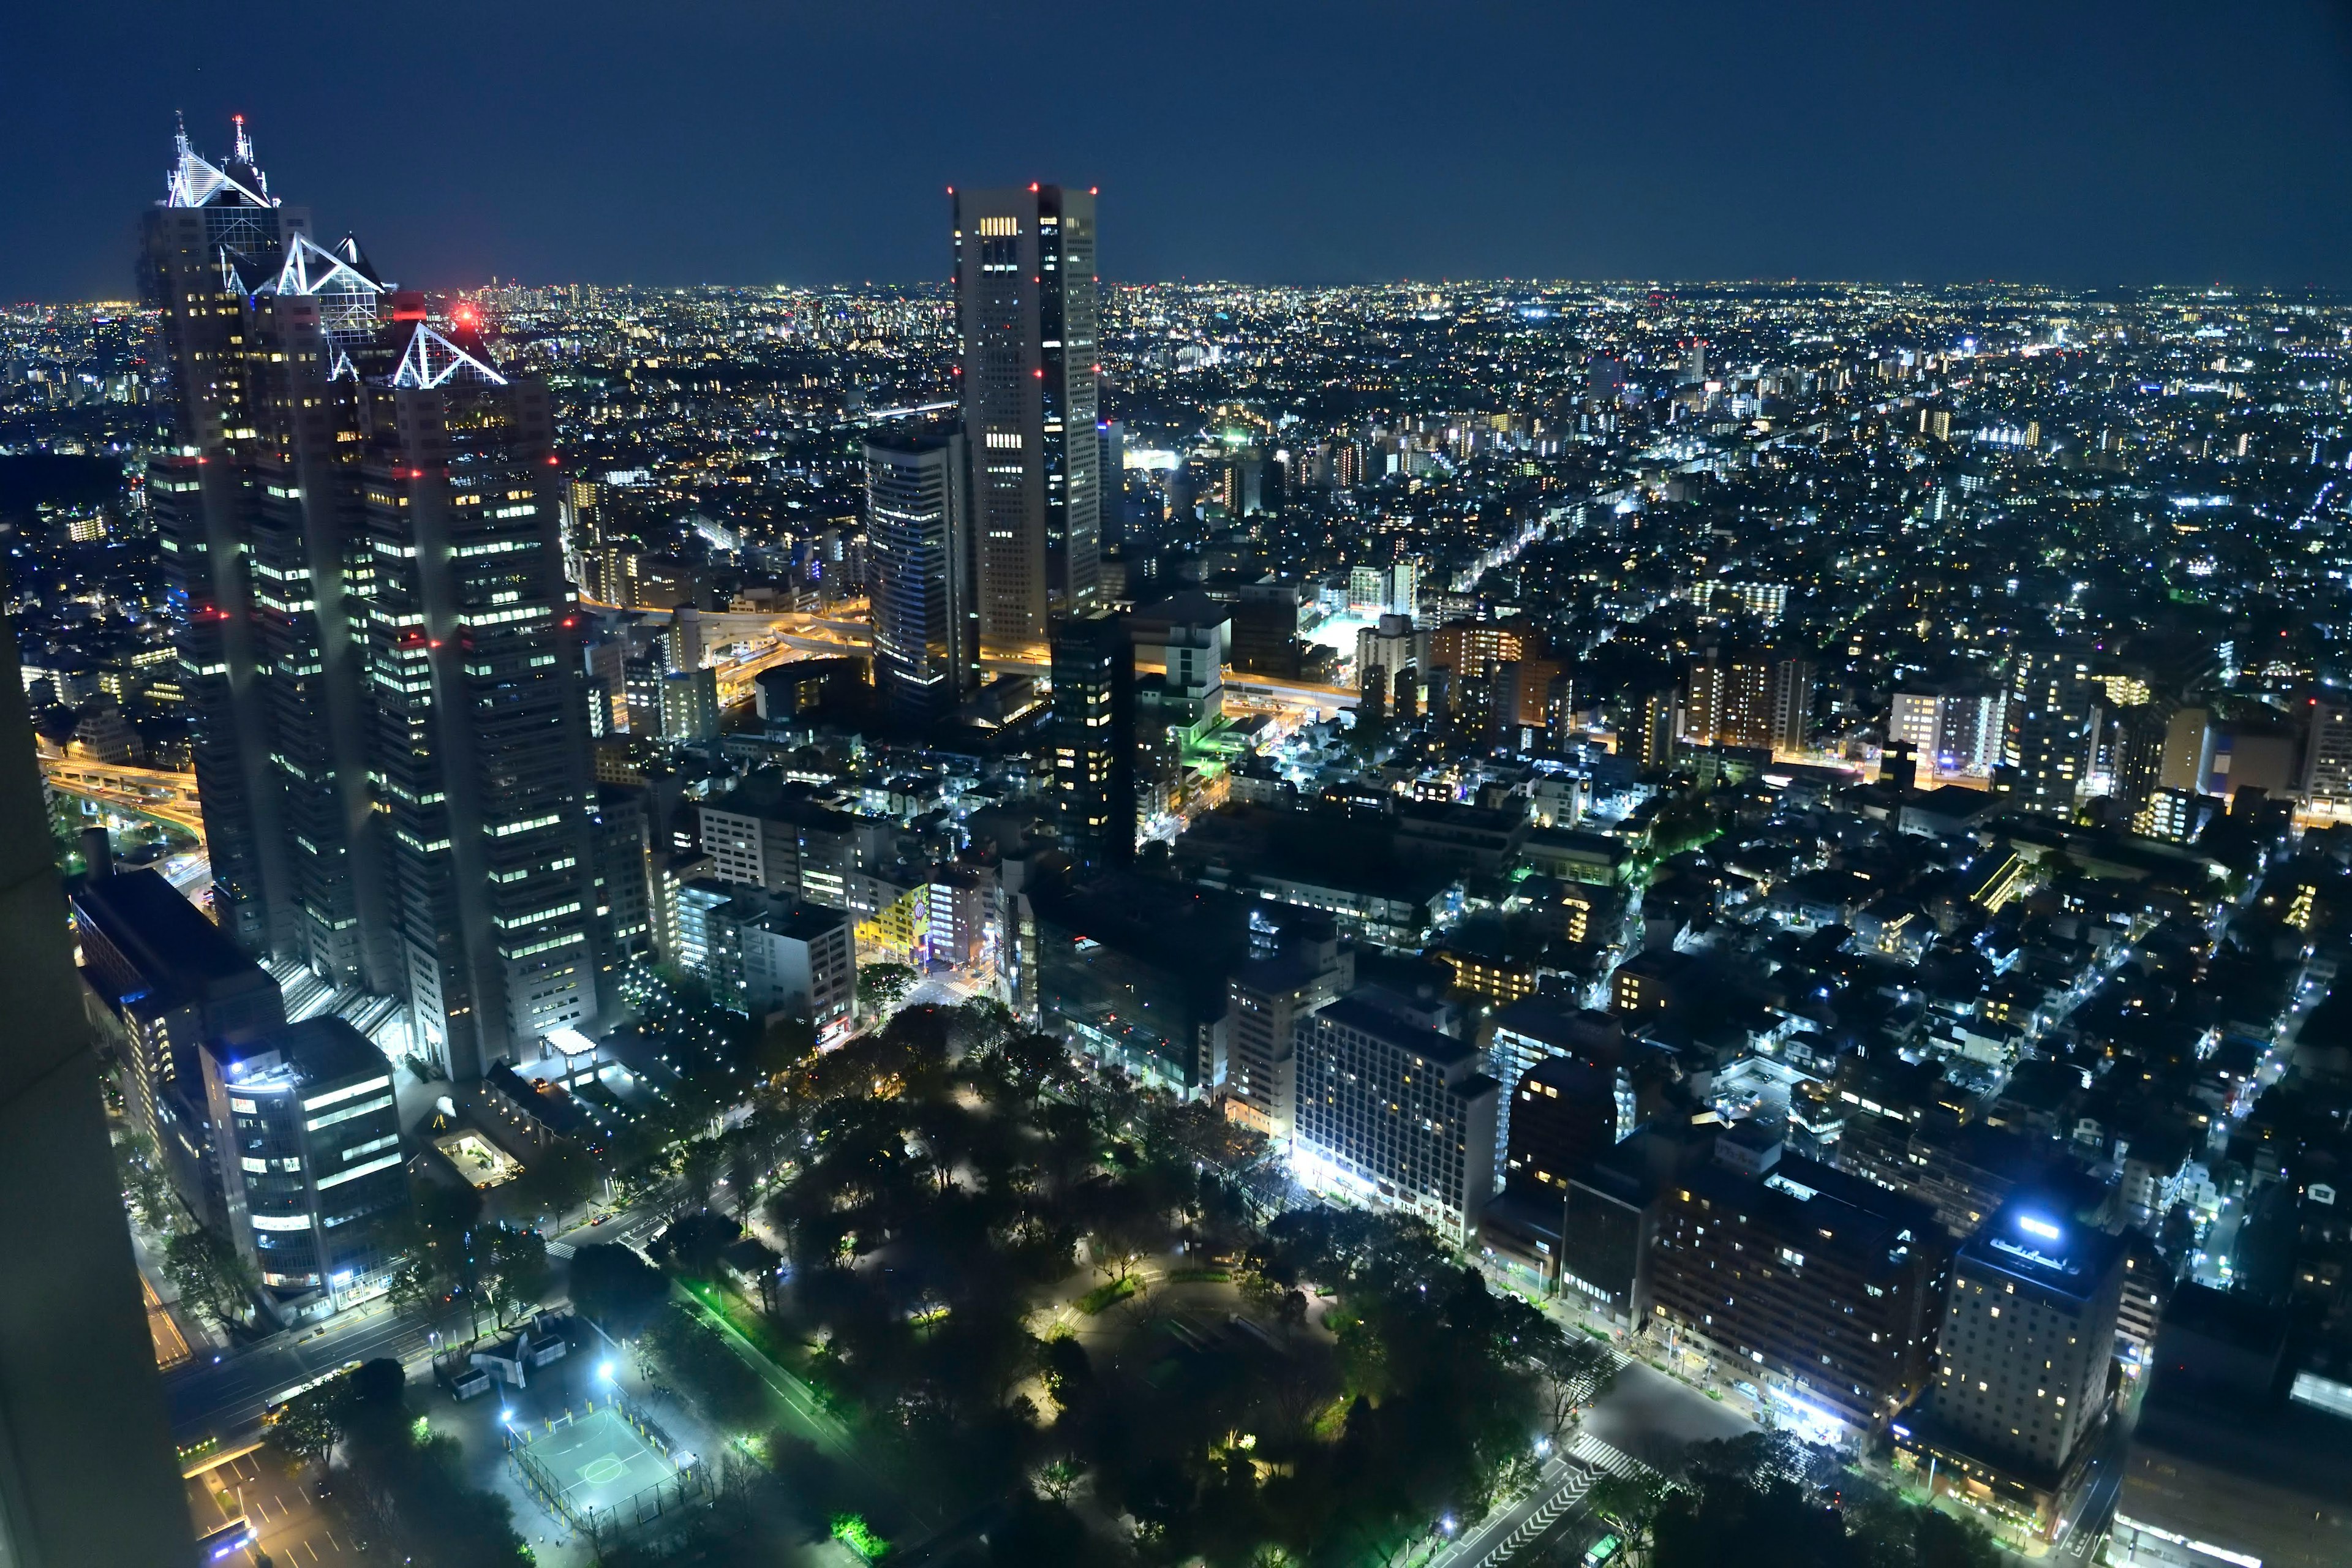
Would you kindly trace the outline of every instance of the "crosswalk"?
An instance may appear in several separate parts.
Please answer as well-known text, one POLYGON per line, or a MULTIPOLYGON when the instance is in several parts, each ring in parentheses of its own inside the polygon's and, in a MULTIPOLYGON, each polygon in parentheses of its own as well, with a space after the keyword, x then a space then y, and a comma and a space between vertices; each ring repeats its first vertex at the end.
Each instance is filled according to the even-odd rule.
POLYGON ((1477 1568, 1508 1563, 1520 1551, 1538 1543, 1563 1516, 1578 1506, 1594 1480, 1595 1471, 1571 1461, 1566 1468, 1566 1478, 1557 1489, 1501 1542, 1478 1561, 1477 1568))
POLYGON ((1624 1479, 1653 1481, 1660 1479, 1654 1469, 1602 1440, 1580 1431, 1568 1446, 1568 1456, 1592 1468, 1624 1479))
POLYGON ((545 1247, 546 1255, 550 1258, 561 1260, 568 1260, 575 1255, 576 1249, 574 1244, 562 1241, 549 1241, 545 1247))
POLYGON ((1656 1481, 1656 1472, 1607 1442, 1579 1430, 1547 1468, 1538 1483, 1542 1500, 1507 1535, 1486 1549, 1482 1554, 1446 1564, 1448 1568, 1497 1568, 1540 1543, 1562 1520, 1576 1510, 1593 1484, 1603 1475, 1627 1479, 1656 1481))

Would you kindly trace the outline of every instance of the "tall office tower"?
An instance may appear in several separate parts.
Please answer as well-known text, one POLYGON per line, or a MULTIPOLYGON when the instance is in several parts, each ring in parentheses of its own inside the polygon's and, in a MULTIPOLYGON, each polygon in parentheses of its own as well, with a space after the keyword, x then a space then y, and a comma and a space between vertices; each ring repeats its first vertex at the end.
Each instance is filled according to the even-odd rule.
POLYGON ((1966 1455, 2045 1487, 2053 1484, 2104 1410, 2125 1277, 2125 1247, 2118 1239, 2021 1199, 2013 1199, 1986 1222, 1957 1253, 1941 1333, 1932 1426, 1966 1455))
POLYGON ((1123 864, 1133 858, 1137 828, 1135 681, 1132 640, 1127 617, 1109 611, 1056 619, 1051 633, 1051 682, 1050 752, 1064 846, 1091 865, 1123 864))
POLYGON ((955 193, 954 212, 963 430, 970 446, 976 549, 975 599, 982 637, 989 646, 1028 647, 1045 639, 1053 615, 1085 613, 1097 599, 1100 499, 1095 201, 1093 194, 1033 184, 1027 188, 955 193))
POLYGON ((2004 712, 2005 726, 2002 762, 1993 773, 1995 792, 2009 795, 2022 810, 2070 817, 2089 766, 2096 729, 2097 702, 2088 657, 2062 646, 2020 647, 2013 655, 2004 712))
POLYGON ((393 323, 390 374, 362 384, 362 518, 374 564, 367 651, 375 706, 374 785, 388 830, 392 921, 415 1034, 425 1053, 453 1078, 475 1078, 502 1057, 520 1059, 540 1035, 592 1021, 597 1012, 585 700, 569 592, 561 574, 551 416, 543 383, 509 380, 486 362, 478 340, 446 336, 421 320, 393 323))
POLYGON ((289 242, 309 233, 310 215, 271 198, 240 119, 234 156, 218 166, 197 155, 182 129, 163 200, 144 216, 141 286, 149 303, 160 310, 164 345, 173 366, 172 410, 178 448, 150 462, 149 492, 167 574, 181 614, 181 681, 192 726, 192 752, 205 814, 215 912, 225 929, 248 952, 269 953, 292 946, 262 692, 258 687, 246 555, 244 456, 257 437, 246 401, 244 303, 248 288, 281 271, 289 242))
POLYGON ((891 711, 909 720, 937 719, 978 688, 977 640, 971 591, 971 540, 966 442, 958 430, 874 435, 865 445, 868 539, 871 546, 870 590, 875 632, 875 679, 882 700, 891 711))
POLYGON ((392 293, 352 239, 323 248, 310 239, 308 217, 272 205, 240 128, 238 155, 217 170, 180 142, 178 164, 147 228, 148 289, 166 314, 184 447, 150 468, 158 535, 180 610, 184 672, 221 925, 246 952, 301 963, 327 981, 401 997, 425 1054, 461 1078, 593 1011, 585 701, 560 555, 551 423, 542 385, 508 381, 467 331, 436 331, 420 295, 392 293))

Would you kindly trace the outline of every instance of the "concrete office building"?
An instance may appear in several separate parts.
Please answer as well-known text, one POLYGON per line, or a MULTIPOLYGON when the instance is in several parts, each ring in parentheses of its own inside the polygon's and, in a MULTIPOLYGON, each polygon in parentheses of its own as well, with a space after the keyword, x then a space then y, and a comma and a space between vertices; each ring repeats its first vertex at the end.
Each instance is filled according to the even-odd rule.
POLYGON ((1307 1185, 1339 1191, 1356 1201, 1418 1215, 1455 1245, 1467 1245, 1492 1189, 1497 1086, 1470 1047, 1384 1009, 1359 994, 1334 1002, 1298 1020, 1296 1039, 1297 1099, 1293 1166, 1307 1185))
POLYGON ((118 1026, 124 1092, 131 1125, 149 1139, 184 1203, 208 1224, 219 1215, 220 1189, 211 1151, 200 1052, 205 1041, 248 1039, 285 1022, 280 987, 157 872, 143 868, 88 881, 71 896, 86 981, 118 1026))
POLYGON ((1095 199, 1092 194, 1034 184, 1028 187, 954 193, 955 283, 961 350, 960 371, 963 438, 969 443, 975 553, 974 588, 981 638, 990 647, 1021 650, 1043 641, 1054 616, 1083 614, 1097 600, 1100 505, 1095 199))
POLYGON ((774 772, 761 771, 749 774, 726 795, 698 806, 701 842, 719 879, 839 909, 851 909, 853 879, 886 864, 891 825, 819 804, 807 785, 789 782, 774 772))
POLYGON ((832 1045, 846 1035, 850 1024, 856 975, 854 925, 848 911, 793 903, 772 909, 737 925, 733 944, 740 964, 740 994, 743 1011, 755 1019, 782 1015, 809 1022, 820 1044, 832 1045))
POLYGON ((1650 1311, 1655 1322, 1715 1360, 1717 1376, 1754 1382, 1790 1425, 1827 1436, 1875 1429, 1909 1404, 1926 1384, 1948 1259, 1942 1234, 1928 1205, 1809 1160, 1782 1154, 1778 1141, 1742 1123, 1716 1139, 1713 1162, 1683 1176, 1662 1194, 1654 1245, 1648 1257, 1650 1311))
POLYGON ((1305 1016, 1354 988, 1354 953, 1340 949, 1335 926, 1322 919, 1301 919, 1288 933, 1288 951, 1243 964, 1227 983, 1225 1113, 1282 1142, 1289 1139, 1295 1126, 1297 1091, 1296 1038, 1297 1026, 1305 1016))
POLYGON ((343 1019, 321 1016, 244 1042, 209 1041, 203 1051, 205 1086, 226 1200, 228 1232, 283 1318, 331 1311, 383 1292, 396 1260, 395 1226, 409 1199, 391 1066, 383 1054, 343 1019))

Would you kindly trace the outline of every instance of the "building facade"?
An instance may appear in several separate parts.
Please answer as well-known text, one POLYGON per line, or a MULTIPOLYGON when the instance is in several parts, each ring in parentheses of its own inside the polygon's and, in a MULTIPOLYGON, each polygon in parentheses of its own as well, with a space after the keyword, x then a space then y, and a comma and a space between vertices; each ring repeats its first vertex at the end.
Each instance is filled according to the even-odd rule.
POLYGON ((1727 1136, 1717 1140, 1716 1162, 1683 1176, 1662 1195, 1654 1247, 1647 1258, 1651 1314, 1715 1358, 1718 1375, 1752 1381, 1797 1424, 1873 1431, 1910 1403, 1927 1383, 1948 1261, 1933 1214, 1926 1205, 1805 1159, 1780 1155, 1777 1143, 1753 1149, 1727 1136))
POLYGON ((389 1061, 346 1021, 322 1016, 243 1043, 208 1042, 204 1050, 205 1083, 226 1197, 228 1232, 283 1313, 334 1310, 383 1293, 397 1258, 395 1226, 408 1201, 405 1165, 389 1061))
POLYGON ((977 632, 971 591, 971 532, 968 504, 969 458, 961 431, 874 435, 864 447, 875 642, 875 680, 883 702, 891 711, 911 721, 943 716, 978 688, 977 632))
POLYGON ((1025 648, 1044 640, 1054 615, 1084 613, 1097 601, 1100 507, 1095 198, 1091 193, 1035 184, 954 194, 955 277, 961 352, 960 367, 963 435, 969 444, 975 551, 974 595, 981 637, 990 647, 1025 648))
POLYGON ((1468 1244, 1492 1190, 1497 1088, 1469 1046, 1355 997, 1344 997, 1301 1018, 1297 1026, 1297 1103, 1294 1163, 1307 1184, 1337 1189, 1360 1202, 1418 1215, 1457 1246, 1468 1244))
POLYGON ((1051 637, 1051 710, 1048 748, 1060 829, 1065 847, 1089 864, 1119 865, 1133 859, 1137 829, 1137 721, 1133 646, 1126 616, 1098 611, 1055 621, 1051 637))

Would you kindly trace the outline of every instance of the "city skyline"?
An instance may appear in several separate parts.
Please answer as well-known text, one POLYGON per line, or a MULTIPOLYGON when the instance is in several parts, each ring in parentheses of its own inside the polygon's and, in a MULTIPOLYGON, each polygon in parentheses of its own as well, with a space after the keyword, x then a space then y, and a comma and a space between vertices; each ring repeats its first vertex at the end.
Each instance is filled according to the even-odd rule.
POLYGON ((2213 27, 2191 6, 2104 7, 2067 26, 2021 5, 1940 19, 1820 5, 1795 18, 1704 5, 1681 21, 1667 50, 1644 21, 1497 5, 1439 29, 1381 10, 1349 26, 1324 16, 1203 5, 1172 17, 1124 16, 1046 47, 1058 68, 1114 87, 1065 116, 990 92, 986 81, 1015 79, 1022 19, 911 4, 871 16, 749 16, 550 30, 530 5, 488 17, 422 16, 403 47, 404 87, 436 105, 394 145, 305 130, 395 105, 392 92, 344 67, 381 46, 332 19, 300 39, 191 38, 167 55, 135 47, 166 17, 139 5, 71 25, 31 17, 19 58, 61 61, 0 109, 0 135, 44 151, 55 171, 0 216, 0 299, 124 295, 121 213, 149 195, 140 157, 176 107, 205 128, 243 111, 289 189, 339 188, 338 218, 409 261, 404 283, 446 288, 498 277, 651 284, 945 280, 950 261, 939 232, 945 188, 1055 178, 1103 189, 1118 240, 1103 256, 1106 279, 1349 281, 1406 277, 1763 278, 2344 286, 2352 177, 2325 154, 2352 132, 2352 55, 2338 19, 2316 5, 2262 5, 2213 27), (900 27, 940 39, 940 58, 876 73, 815 67, 886 51, 900 27), (601 225, 588 216, 618 187, 656 221, 601 225))
MULTIPOLYGON (((138 303, 0 308, 0 718, 10 981, 26 1026, 0 1040, 0 1151, 27 1156, 24 1283, 0 1316, 0 1557, 16 1564, 410 1562, 460 1568, 649 1563, 1607 1568, 2000 1568, 2002 1545, 2071 1568, 2333 1568, 2351 1558, 2352 1223, 2352 290, 1481 281, 1117 284, 1118 254, 1507 256, 1517 247, 2017 246, 2048 168, 2074 169, 2066 222, 2154 268, 2165 223, 2284 265, 2305 241, 2214 222, 2206 175, 2254 141, 2179 150, 2252 83, 2230 52, 2285 33, 2279 10, 2199 34, 2202 96, 2105 128, 2110 81, 2023 116, 1932 50, 1808 98, 1854 46, 1815 14, 1680 15, 1673 47, 1584 58, 1547 46, 1655 24, 1352 8, 1323 17, 1055 26, 890 0, 877 21, 664 15, 517 43, 519 6, 475 23, 378 26, 341 125, 275 104, 148 140, 162 190, 132 196, 138 303), (925 226, 953 273, 918 288, 551 284, 428 286, 450 257, 540 253, 572 275, 639 253, 716 267, 785 219, 775 255, 887 253, 912 149, 967 164, 925 226), (793 205, 816 142, 713 136, 726 119, 824 118, 857 145, 824 201, 793 205), (1190 121, 1181 167, 1221 195, 1105 195, 1190 121), (1227 159, 1235 104, 1323 121, 1227 159), (1645 114, 1566 154, 1555 130, 1633 91, 1645 114), (1796 136, 1860 109, 1880 140, 1810 161, 1796 136), (714 61, 693 112, 664 117, 677 47, 714 61), (1916 198, 1938 227, 1823 220, 1916 198), (636 32, 629 93, 581 61, 636 32), (1642 186, 1639 202, 1586 202, 1592 159, 1642 186), (627 102, 628 157, 578 132, 627 102), (1549 158, 1561 178, 1498 200, 1494 181, 1549 158), (1760 49, 1729 95, 1716 54, 1745 37, 1760 49), (910 105, 902 123, 841 112, 860 93, 910 105), (728 152, 647 174, 679 137, 728 152)), ((1883 26, 1877 56, 1947 34, 2010 60, 2009 94, 2182 40, 2167 14, 2102 30, 1988 11, 1883 26)), ((306 90, 338 24, 298 47, 247 37, 236 69, 306 90)), ((2311 39, 2269 75, 2271 128, 2317 125, 2311 39)), ((2231 177, 2252 204, 2304 165, 2257 152, 2231 177)))

